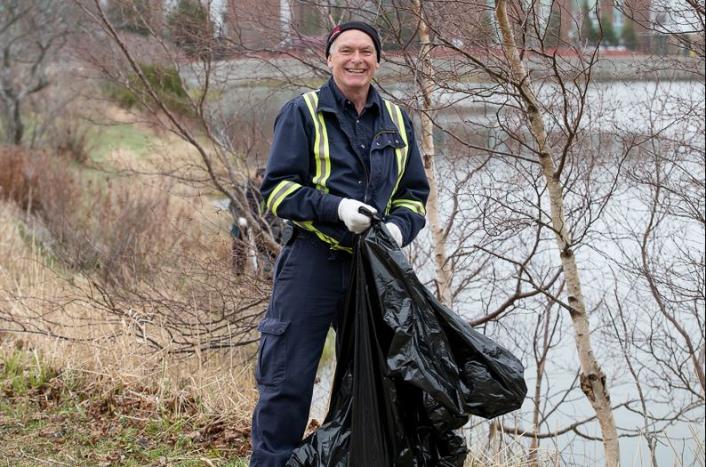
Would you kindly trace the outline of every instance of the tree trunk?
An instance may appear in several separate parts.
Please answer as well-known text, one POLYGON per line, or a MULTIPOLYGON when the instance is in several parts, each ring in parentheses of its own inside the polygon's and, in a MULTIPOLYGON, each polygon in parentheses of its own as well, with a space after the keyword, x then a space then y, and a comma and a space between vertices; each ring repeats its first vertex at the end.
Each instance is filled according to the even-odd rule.
POLYGON ((429 29, 424 16, 421 0, 414 0, 415 9, 420 21, 419 28, 421 67, 421 73, 418 78, 422 94, 422 108, 420 114, 422 133, 422 149, 424 166, 430 187, 430 192, 426 207, 429 224, 432 235, 435 266, 435 273, 438 289, 439 298, 447 306, 452 307, 451 277, 445 246, 444 230, 440 220, 440 205, 437 180, 435 169, 435 149, 433 139, 433 124, 430 114, 432 109, 433 69, 430 56, 431 44, 429 29))
POLYGON ((19 103, 13 100, 7 99, 3 99, 4 101, 1 108, 3 115, 1 116, 3 140, 6 144, 16 145, 20 145, 24 134, 24 127, 21 116, 19 103))
POLYGON ((0 70, 0 98, 2 101, 0 104, 1 119, 3 124, 3 130, 4 142, 8 144, 20 145, 24 134, 24 126, 21 113, 21 100, 26 94, 22 89, 16 91, 11 66, 10 48, 6 46, 2 53, 2 67, 0 70))
POLYGON ((20 145, 22 141, 24 134, 24 127, 21 116, 20 110, 20 106, 19 102, 13 102, 13 107, 12 118, 10 122, 10 127, 7 135, 9 140, 15 145, 20 145))
POLYGON ((559 248, 562 267, 568 291, 568 302, 571 308, 570 313, 575 332, 575 340, 581 367, 580 386, 592 405, 600 425, 604 445, 606 466, 613 467, 619 465, 619 448, 618 437, 605 375, 597 362, 592 349, 589 323, 575 256, 571 248, 572 241, 563 209, 563 193, 550 148, 547 143, 547 134, 537 99, 531 84, 531 80, 520 58, 506 10, 506 0, 496 0, 496 17, 502 37, 502 44, 506 57, 510 62, 512 83, 518 88, 524 102, 525 112, 531 132, 537 144, 539 162, 546 182, 550 200, 551 221, 559 248))
MULTIPOLYGON (((537 364, 536 371, 536 377, 533 401, 533 418, 532 425, 535 434, 540 433, 541 392, 546 365, 546 360, 551 338, 549 337, 552 305, 549 303, 542 318, 544 319, 542 349, 541 357, 535 360, 537 364)), ((529 467, 539 467, 537 456, 540 442, 538 436, 532 436, 529 451, 529 467)))

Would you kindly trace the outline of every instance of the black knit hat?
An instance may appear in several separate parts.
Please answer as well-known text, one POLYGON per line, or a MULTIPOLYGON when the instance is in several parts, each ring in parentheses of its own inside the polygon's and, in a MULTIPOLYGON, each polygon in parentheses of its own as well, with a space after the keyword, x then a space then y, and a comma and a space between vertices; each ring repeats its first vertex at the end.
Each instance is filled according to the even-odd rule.
POLYGON ((374 44, 376 50, 377 60, 378 64, 380 62, 381 52, 381 43, 379 35, 376 29, 372 26, 366 23, 358 21, 351 21, 338 25, 332 29, 327 38, 325 55, 327 59, 330 54, 330 49, 332 44, 342 32, 353 29, 362 31, 363 32, 370 36, 374 44))

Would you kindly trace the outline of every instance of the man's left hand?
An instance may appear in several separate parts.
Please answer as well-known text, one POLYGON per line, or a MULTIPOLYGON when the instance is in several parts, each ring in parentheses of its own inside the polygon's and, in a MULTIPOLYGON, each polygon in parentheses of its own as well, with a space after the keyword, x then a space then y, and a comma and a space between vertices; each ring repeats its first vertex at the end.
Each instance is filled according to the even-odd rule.
POLYGON ((399 247, 401 248, 403 243, 403 239, 401 231, 397 225, 391 222, 387 222, 385 225, 388 231, 399 247))

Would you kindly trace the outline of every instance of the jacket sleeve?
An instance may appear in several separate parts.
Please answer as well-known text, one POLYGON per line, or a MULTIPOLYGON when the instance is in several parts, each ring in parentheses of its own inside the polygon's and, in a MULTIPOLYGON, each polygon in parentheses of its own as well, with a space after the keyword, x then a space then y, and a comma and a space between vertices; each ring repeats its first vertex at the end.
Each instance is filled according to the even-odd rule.
POLYGON ((407 114, 403 112, 409 148, 407 165, 399 185, 392 198, 390 213, 386 221, 392 222, 400 228, 403 238, 403 246, 411 243, 425 224, 426 204, 429 193, 429 186, 411 122, 407 114))
POLYGON ((337 196, 322 192, 311 186, 310 166, 312 157, 313 137, 313 123, 308 121, 302 97, 298 97, 284 105, 275 121, 273 141, 268 159, 266 171, 261 190, 267 209, 279 218, 301 221, 338 222, 338 206, 342 198, 337 196))

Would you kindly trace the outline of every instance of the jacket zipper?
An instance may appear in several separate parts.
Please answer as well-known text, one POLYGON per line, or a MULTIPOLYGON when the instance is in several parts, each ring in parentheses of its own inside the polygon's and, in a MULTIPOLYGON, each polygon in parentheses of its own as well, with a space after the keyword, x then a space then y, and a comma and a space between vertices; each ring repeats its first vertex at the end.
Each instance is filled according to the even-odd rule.
MULTIPOLYGON (((375 133, 371 142, 369 150, 369 159, 372 164, 372 153, 375 142, 380 135, 388 133, 395 134, 397 131, 390 129, 382 129, 375 133)), ((366 182, 364 198, 364 202, 367 203, 369 202, 368 195, 369 182, 369 178, 368 171, 364 162, 359 159, 363 166, 366 177, 366 182)))

